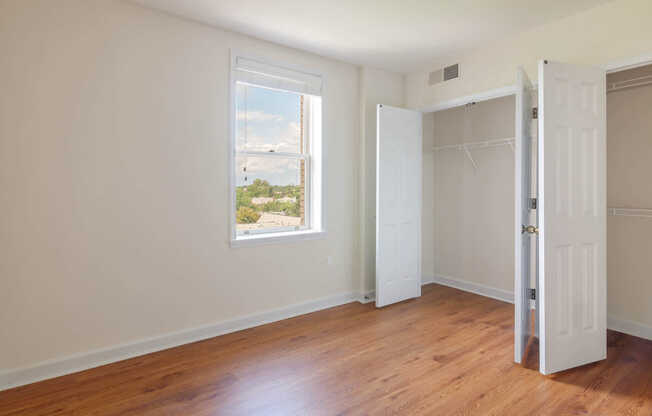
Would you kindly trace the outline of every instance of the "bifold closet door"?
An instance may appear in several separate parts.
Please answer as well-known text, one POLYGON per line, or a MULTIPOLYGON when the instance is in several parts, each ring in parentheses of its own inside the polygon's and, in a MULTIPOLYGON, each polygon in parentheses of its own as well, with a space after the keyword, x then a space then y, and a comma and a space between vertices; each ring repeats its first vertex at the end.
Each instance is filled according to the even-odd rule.
POLYGON ((376 219, 376 306, 380 307, 421 295, 421 220, 422 196, 422 112, 414 111, 382 105, 377 106, 376 219))
POLYGON ((601 69, 544 61, 539 62, 539 142, 538 163, 539 197, 538 205, 539 225, 539 288, 540 372, 549 374, 606 358, 606 86, 605 71, 601 69))
POLYGON ((533 101, 532 96, 532 85, 523 69, 519 67, 517 76, 516 112, 515 169, 515 211, 516 215, 515 238, 515 340, 515 362, 521 363, 529 340, 532 335, 532 315, 529 305, 530 274, 531 270, 531 249, 532 235, 523 231, 523 226, 529 225, 531 204, 532 136, 531 130, 533 101))

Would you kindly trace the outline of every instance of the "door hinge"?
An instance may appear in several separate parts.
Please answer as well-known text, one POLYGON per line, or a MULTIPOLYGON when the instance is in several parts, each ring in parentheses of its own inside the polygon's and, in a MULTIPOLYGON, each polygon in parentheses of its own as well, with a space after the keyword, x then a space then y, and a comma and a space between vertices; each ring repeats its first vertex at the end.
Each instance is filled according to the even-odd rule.
POLYGON ((532 118, 534 119, 538 119, 538 107, 534 107, 533 109, 532 107, 532 118))
POLYGON ((538 234, 539 232, 539 228, 533 225, 522 225, 522 234, 528 233, 529 234, 538 234))
POLYGON ((534 300, 536 300, 536 289, 534 288, 530 288, 532 289, 528 289, 529 294, 528 292, 529 299, 534 300))
POLYGON ((529 208, 534 210, 537 209, 537 198, 530 198, 530 204, 529 208))

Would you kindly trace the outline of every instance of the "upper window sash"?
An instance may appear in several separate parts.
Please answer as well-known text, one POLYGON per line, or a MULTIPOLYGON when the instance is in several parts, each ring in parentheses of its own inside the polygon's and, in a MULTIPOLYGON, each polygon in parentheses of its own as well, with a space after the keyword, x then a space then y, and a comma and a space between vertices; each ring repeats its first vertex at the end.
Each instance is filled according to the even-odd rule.
POLYGON ((262 151, 246 151, 248 150, 243 151, 237 150, 236 154, 240 156, 261 157, 275 157, 282 158, 299 159, 306 160, 308 155, 304 153, 292 153, 284 152, 262 151))
POLYGON ((322 76, 268 64, 248 58, 236 57, 233 69, 233 75, 236 81, 276 89, 317 96, 321 96, 322 92, 322 76))

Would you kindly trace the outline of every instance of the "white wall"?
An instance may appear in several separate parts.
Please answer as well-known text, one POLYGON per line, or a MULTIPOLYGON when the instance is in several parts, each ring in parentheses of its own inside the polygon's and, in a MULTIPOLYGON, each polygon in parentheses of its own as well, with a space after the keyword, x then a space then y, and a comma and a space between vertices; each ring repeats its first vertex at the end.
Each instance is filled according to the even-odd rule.
POLYGON ((537 61, 543 58, 571 63, 601 65, 642 55, 652 55, 652 26, 649 21, 652 14, 652 2, 648 0, 614 0, 584 12, 546 24, 468 52, 444 57, 438 62, 420 72, 409 74, 406 78, 406 105, 413 108, 420 108, 440 102, 513 84, 516 80, 516 68, 522 64, 534 83, 537 78, 537 61), (427 87, 428 72, 450 63, 460 63, 461 79, 427 87))
POLYGON ((91 350, 217 322, 257 312, 357 290, 359 254, 358 184, 359 138, 359 73, 356 67, 172 17, 120 1, 51 0, 0 1, 0 205, 0 370, 12 369, 91 350), (232 47, 277 61, 303 67, 325 75, 323 115, 326 166, 327 239, 298 243, 234 249, 228 248, 228 94, 229 51, 232 47), (332 256, 334 265, 327 265, 327 256, 332 256))
POLYGON ((361 135, 362 139, 360 164, 361 168, 360 198, 361 204, 361 272, 360 291, 365 294, 375 290, 375 229, 376 207, 376 109, 378 104, 382 104, 399 107, 404 105, 404 75, 365 67, 360 69, 360 76, 361 126, 361 135))

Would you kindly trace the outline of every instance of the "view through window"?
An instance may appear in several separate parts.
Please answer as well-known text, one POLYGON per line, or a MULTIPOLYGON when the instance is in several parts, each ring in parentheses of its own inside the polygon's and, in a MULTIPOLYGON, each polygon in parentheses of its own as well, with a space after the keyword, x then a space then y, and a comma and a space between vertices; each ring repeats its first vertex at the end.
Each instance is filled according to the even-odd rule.
POLYGON ((235 216, 236 230, 238 235, 282 231, 300 230, 309 224, 305 215, 309 212, 308 184, 309 172, 309 144, 305 134, 307 121, 306 110, 310 97, 295 93, 266 88, 238 82, 234 85, 236 89, 236 153, 235 216))

